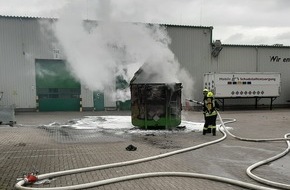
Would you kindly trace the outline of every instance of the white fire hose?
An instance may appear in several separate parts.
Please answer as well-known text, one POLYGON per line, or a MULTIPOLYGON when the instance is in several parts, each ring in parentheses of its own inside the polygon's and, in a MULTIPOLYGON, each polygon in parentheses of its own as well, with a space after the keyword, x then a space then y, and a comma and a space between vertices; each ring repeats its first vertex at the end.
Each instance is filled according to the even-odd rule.
MULTIPOLYGON (((290 133, 285 135, 284 138, 266 139, 247 139, 235 136, 228 131, 225 126, 225 123, 235 122, 237 120, 233 119, 226 122, 223 121, 219 113, 218 114, 221 123, 219 131, 224 135, 222 137, 216 140, 194 146, 150 157, 135 160, 116 163, 102 165, 83 168, 62 171, 44 174, 36 176, 40 180, 78 173, 111 168, 124 166, 163 158, 193 150, 197 149, 223 141, 227 137, 227 133, 232 136, 240 140, 260 142, 263 141, 286 141, 288 146, 286 150, 279 154, 273 157, 257 163, 251 166, 247 170, 247 174, 253 179, 270 186, 278 188, 286 189, 290 189, 290 185, 269 181, 265 179, 259 177, 251 173, 252 170, 260 166, 277 159, 280 158, 288 153, 290 148, 289 137, 290 133)), ((199 178, 222 182, 250 189, 263 190, 274 190, 275 188, 261 186, 227 178, 216 176, 204 174, 183 172, 155 172, 153 173, 144 173, 125 176, 108 179, 94 182, 70 186, 60 187, 44 188, 26 187, 24 179, 20 181, 15 185, 16 189, 27 190, 71 190, 89 188, 130 180, 152 177, 163 177, 167 176, 176 177, 182 177, 199 178)))

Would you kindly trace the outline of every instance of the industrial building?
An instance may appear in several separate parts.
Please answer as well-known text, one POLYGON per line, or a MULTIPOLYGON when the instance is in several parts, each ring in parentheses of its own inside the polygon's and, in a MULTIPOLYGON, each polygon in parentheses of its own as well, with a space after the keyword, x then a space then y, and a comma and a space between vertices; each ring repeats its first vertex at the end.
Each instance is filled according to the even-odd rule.
MULTIPOLYGON (((3 94, 0 105, 14 105, 16 111, 77 111, 90 110, 129 109, 128 102, 114 102, 106 96, 107 91, 101 92, 94 92, 90 90, 79 81, 73 78, 65 68, 65 63, 64 56, 56 39, 44 35, 43 29, 39 21, 46 20, 53 23, 55 19, 24 17, 0 16, 0 90, 3 94), (44 68, 58 74, 52 77, 47 73, 40 72, 44 68)), ((279 44, 273 45, 240 45, 224 44, 218 40, 213 40, 213 27, 195 26, 165 25, 168 33, 172 41, 170 47, 173 52, 180 63, 191 75, 194 81, 194 98, 198 100, 202 100, 202 90, 204 86, 203 78, 205 73, 214 72, 274 72, 281 73, 281 89, 280 94, 273 103, 276 107, 290 107, 290 47, 279 44)), ((253 105, 253 99, 242 99, 238 101, 231 99, 226 102, 227 106, 242 105, 253 105)), ((258 105, 268 105, 270 100, 264 99, 259 99, 258 105)), ((185 105, 185 97, 183 97, 183 104, 185 105)))

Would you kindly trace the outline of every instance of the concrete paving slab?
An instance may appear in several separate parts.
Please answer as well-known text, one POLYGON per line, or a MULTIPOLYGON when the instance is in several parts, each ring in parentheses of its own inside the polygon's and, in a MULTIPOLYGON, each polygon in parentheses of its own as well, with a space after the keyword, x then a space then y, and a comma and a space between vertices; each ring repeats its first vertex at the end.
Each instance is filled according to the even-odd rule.
MULTIPOLYGON (((0 127, 0 170, 1 174, 0 181, 0 189, 13 189, 18 177, 22 177, 23 174, 37 169, 40 174, 65 170, 120 162, 154 156, 211 141, 223 137, 220 132, 216 136, 208 135, 204 136, 199 132, 175 132, 152 136, 143 134, 136 134, 119 136, 112 133, 101 133, 97 130, 77 130, 69 128, 46 128, 42 126, 54 122, 65 123, 72 119, 98 115, 130 115, 130 112, 121 112, 110 111, 106 112, 82 112, 16 113, 17 124, 13 127, 5 126, 0 127), (137 151, 126 151, 125 148, 131 144, 137 147, 137 151)), ((191 172, 221 176, 254 184, 259 184, 248 177, 245 171, 249 165, 272 156, 283 151, 286 147, 286 142, 265 142, 261 143, 240 141, 228 136, 227 139, 219 143, 195 150, 160 159, 132 165, 74 174, 55 178, 50 184, 34 185, 32 187, 56 187, 86 183, 109 178, 148 172, 191 172)), ((271 138, 283 137, 285 133, 289 133, 290 109, 275 109, 273 110, 223 111, 219 113, 224 118, 236 118, 238 122, 227 124, 233 128, 231 132, 242 137, 257 138, 271 138)), ((87 189, 101 189, 105 190, 120 189, 132 190, 138 189, 142 190, 159 189, 195 189, 200 190, 211 189, 215 190, 226 189, 246 189, 237 186, 201 179, 174 177, 157 177, 126 181, 87 189)), ((287 155, 281 159, 257 169, 253 172, 260 176, 283 183, 289 183, 289 177, 290 157, 287 155)), ((185 121, 203 122, 203 113, 196 111, 183 111, 182 116, 185 121)))

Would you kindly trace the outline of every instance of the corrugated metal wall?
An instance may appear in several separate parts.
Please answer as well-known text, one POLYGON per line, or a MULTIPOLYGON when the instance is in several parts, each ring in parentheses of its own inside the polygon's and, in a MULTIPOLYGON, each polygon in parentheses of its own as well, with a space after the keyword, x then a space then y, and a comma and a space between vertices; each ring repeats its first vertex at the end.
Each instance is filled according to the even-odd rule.
MULTIPOLYGON (((277 98, 274 102, 274 104, 290 104, 286 101, 290 99, 290 90, 289 86, 290 82, 290 48, 288 47, 255 46, 257 47, 251 46, 225 45, 217 58, 213 58, 217 65, 217 72, 276 72, 281 73, 281 96, 277 98), (275 59, 276 55, 279 58, 275 59)), ((251 99, 244 100, 242 99, 238 101, 232 100, 227 100, 227 104, 248 104, 246 105, 253 104, 255 100, 251 99)), ((261 104, 269 105, 271 100, 267 99, 262 99, 258 102, 261 104)))
MULTIPOLYGON (((24 109, 35 110, 37 105, 36 100, 35 77, 35 59, 61 59, 65 56, 63 56, 59 46, 56 41, 50 33, 50 31, 41 26, 44 23, 49 25, 52 20, 48 19, 22 18, 16 17, 0 17, 0 85, 0 91, 4 92, 3 99, 2 97, 1 105, 13 105, 18 109, 24 109)), ((93 107, 93 92, 82 86, 81 91, 82 95, 82 107, 93 107)))
POLYGON ((93 92, 84 85, 81 84, 81 93, 82 103, 81 101, 82 106, 85 110, 88 109, 93 109, 94 105, 93 98, 93 92))
POLYGON ((214 58, 213 57, 213 61, 217 64, 217 72, 255 72, 256 70, 256 49, 253 47, 248 48, 236 47, 226 47, 228 46, 224 47, 223 48, 218 57, 214 58))
MULTIPOLYGON (((202 100, 203 74, 209 72, 280 72, 282 75, 282 94, 273 104, 289 104, 290 94, 290 90, 289 86, 290 82, 290 66, 290 48, 280 47, 271 47, 273 48, 258 46, 256 47, 252 46, 224 45, 218 57, 211 57, 212 45, 212 27, 207 27, 173 26, 167 26, 168 33, 172 41, 170 47, 173 52, 180 63, 191 75, 194 81, 194 92, 191 98, 202 100), (273 56, 278 56, 281 61, 270 61, 273 56)), ((59 45, 51 35, 49 30, 44 30, 40 23, 44 22, 48 23, 54 21, 49 19, 22 18, 16 17, 6 17, 0 16, 0 91, 4 91, 4 95, 0 104, 8 105, 15 104, 16 108, 27 109, 36 109, 35 70, 35 59, 61 59, 64 57, 59 45)), ((82 85, 81 90, 82 102, 82 106, 87 108, 94 107, 93 96, 93 92, 82 85)), ((105 101, 109 105, 104 105, 110 107, 112 102, 105 101)), ((247 101, 238 101, 239 103, 250 103, 247 101)), ((233 101, 232 104, 237 104, 237 101, 233 101)), ((267 99, 264 103, 269 104, 267 99)))
POLYGON ((46 42, 44 42, 44 38, 41 36, 39 24, 38 24, 36 19, 12 18, 0 18, 0 62, 1 66, 0 73, 0 91, 4 92, 3 98, 1 102, 2 105, 10 105, 14 104, 16 108, 30 108, 34 109, 36 106, 35 75, 35 64, 34 59, 38 57, 45 58, 52 58, 52 54, 46 42))
POLYGON ((281 73, 281 93, 280 97, 275 100, 275 104, 290 104, 290 92, 290 74, 289 76, 290 70, 290 48, 264 48, 260 47, 262 48, 258 48, 258 71, 267 72, 277 72, 281 73), (278 59, 274 60, 275 56, 276 57, 281 59, 278 59))
MULTIPOLYGON (((36 109, 35 71, 35 59, 62 59, 61 49, 54 38, 52 36, 50 31, 42 27, 40 23, 45 23, 49 25, 54 20, 48 19, 25 18, 15 17, 0 17, 0 36, 1 44, 0 61, 1 65, 0 74, 0 91, 4 91, 4 95, 1 104, 8 105, 15 104, 16 108, 36 109)), ((212 30, 208 27, 203 27, 197 28, 189 27, 167 26, 168 32, 172 40, 171 48, 179 61, 193 76, 197 88, 202 88, 202 77, 202 73, 211 70, 210 49, 212 30)), ((93 102, 93 92, 82 85, 81 89, 82 107, 94 107, 93 102)), ((105 107, 114 107, 115 103, 107 100, 105 95, 105 107)), ((201 95, 199 90, 193 92, 197 97, 201 95)))
POLYGON ((187 98, 192 98, 202 100, 203 77, 203 73, 208 72, 212 72, 216 71, 216 65, 211 63, 211 44, 212 28, 206 27, 196 28, 198 27, 184 27, 168 26, 167 29, 169 35, 172 40, 171 46, 170 47, 173 52, 182 66, 190 73, 194 81, 194 92, 192 93, 192 97, 184 97, 187 98))

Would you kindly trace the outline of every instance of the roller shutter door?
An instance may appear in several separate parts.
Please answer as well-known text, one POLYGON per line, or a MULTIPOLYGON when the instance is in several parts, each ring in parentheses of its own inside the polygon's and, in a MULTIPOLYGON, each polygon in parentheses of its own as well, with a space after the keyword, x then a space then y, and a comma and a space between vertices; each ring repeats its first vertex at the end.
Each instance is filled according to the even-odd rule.
POLYGON ((80 111, 80 91, 81 93, 80 83, 72 76, 68 70, 64 61, 62 60, 44 60, 36 59, 36 85, 38 100, 38 111, 80 111))

